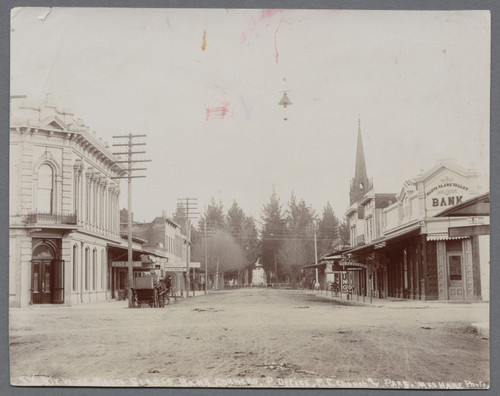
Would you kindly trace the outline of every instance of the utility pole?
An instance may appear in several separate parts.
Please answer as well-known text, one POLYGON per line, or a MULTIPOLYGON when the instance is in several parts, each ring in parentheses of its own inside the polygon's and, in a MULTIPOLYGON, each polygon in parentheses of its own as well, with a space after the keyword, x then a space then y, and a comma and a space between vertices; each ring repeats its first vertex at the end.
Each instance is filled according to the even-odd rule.
POLYGON ((133 155, 138 154, 144 154, 146 151, 132 151, 134 146, 145 145, 147 144, 134 142, 133 138, 146 137, 144 134, 138 135, 129 134, 127 135, 112 136, 116 139, 128 139, 127 143, 123 143, 113 144, 113 146, 125 146, 128 151, 113 153, 115 155, 127 155, 127 160, 123 160, 115 161, 115 163, 123 163, 127 164, 127 168, 125 169, 126 175, 123 176, 113 177, 113 179, 128 179, 128 207, 127 211, 128 235, 128 302, 129 309, 133 307, 132 289, 133 285, 133 265, 132 242, 132 178, 144 178, 144 175, 137 176, 132 174, 133 171, 144 170, 148 170, 145 168, 133 168, 133 164, 140 162, 150 162, 150 159, 137 159, 133 158, 133 155))
MULTIPOLYGON (((196 215, 200 213, 191 211, 197 209, 197 198, 185 198, 178 198, 178 204, 183 210, 185 215, 186 233, 186 293, 186 297, 189 297, 190 285, 190 246, 191 242, 190 237, 191 232, 190 219, 197 217, 191 215, 196 215)), ((193 286, 193 297, 195 292, 194 287, 193 286)))
POLYGON ((208 273, 208 268, 207 264, 208 260, 207 245, 207 235, 206 222, 206 218, 205 216, 204 223, 204 242, 205 264, 205 294, 207 294, 208 273))
POLYGON ((315 286, 319 285, 318 270, 318 263, 317 244, 317 237, 316 226, 314 226, 314 239, 315 257, 315 268, 316 282, 315 286))

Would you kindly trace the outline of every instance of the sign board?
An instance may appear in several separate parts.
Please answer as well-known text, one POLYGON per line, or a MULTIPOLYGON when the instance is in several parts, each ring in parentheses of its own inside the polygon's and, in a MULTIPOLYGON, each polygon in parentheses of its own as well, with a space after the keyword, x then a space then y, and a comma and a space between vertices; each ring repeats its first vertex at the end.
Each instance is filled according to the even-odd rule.
POLYGON ((186 267, 166 267, 163 269, 167 272, 186 272, 186 267))
POLYGON ((471 193, 474 189, 474 181, 469 179, 464 175, 457 174, 456 172, 446 168, 443 168, 436 176, 426 180, 424 189, 426 210, 429 216, 442 211, 448 208, 459 204, 471 197, 471 193))
MULTIPOLYGON (((113 261, 112 263, 112 267, 128 267, 128 261, 113 261)), ((143 263, 140 261, 133 261, 133 267, 136 268, 140 267, 139 268, 143 267, 143 263)))
MULTIPOLYGON (((178 264, 176 265, 165 266, 164 268, 166 272, 186 272, 186 268, 185 264, 176 263, 178 264)), ((199 262, 190 262, 190 270, 193 268, 201 268, 201 263, 199 262)))

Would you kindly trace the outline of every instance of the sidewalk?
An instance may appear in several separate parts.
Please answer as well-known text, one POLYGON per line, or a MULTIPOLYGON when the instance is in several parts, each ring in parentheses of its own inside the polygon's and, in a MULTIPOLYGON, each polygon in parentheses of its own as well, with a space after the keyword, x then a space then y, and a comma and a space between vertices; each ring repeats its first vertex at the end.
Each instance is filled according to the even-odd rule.
MULTIPOLYGON (((96 308, 105 310, 108 309, 115 309, 128 308, 128 300, 120 300, 112 299, 114 300, 99 301, 85 302, 77 304, 72 305, 58 304, 36 304, 21 308, 15 307, 9 307, 9 310, 41 309, 45 310, 50 309, 59 309, 63 308, 80 309, 96 309, 96 308)), ((189 298, 197 297, 205 295, 205 291, 199 291, 195 291, 195 297, 192 290, 189 294, 189 298)), ((182 297, 179 296, 175 299, 171 298, 171 304, 182 301, 187 298, 185 292, 182 297)), ((209 290, 207 294, 211 294, 209 290)))
POLYGON ((477 301, 472 302, 468 301, 436 300, 418 300, 394 298, 381 298, 375 297, 359 296, 353 293, 352 298, 348 299, 346 293, 339 294, 338 296, 332 296, 332 291, 318 290, 320 291, 310 290, 302 290, 303 292, 320 297, 337 301, 344 303, 348 302, 353 305, 387 307, 409 307, 416 308, 437 307, 441 306, 450 308, 450 305, 457 306, 464 306, 488 309, 489 307, 489 302, 477 301))
POLYGON ((489 323, 489 302, 448 301, 438 300, 425 301, 421 300, 410 300, 391 298, 385 299, 373 297, 370 302, 370 297, 353 295, 351 299, 347 299, 347 294, 342 293, 342 296, 332 296, 332 291, 318 290, 320 291, 310 290, 301 290, 305 293, 316 296, 320 298, 339 302, 344 305, 358 306, 379 308, 400 309, 405 309, 445 308, 462 309, 484 310, 484 321, 469 324, 476 330, 478 334, 484 337, 489 337, 490 330, 489 323))

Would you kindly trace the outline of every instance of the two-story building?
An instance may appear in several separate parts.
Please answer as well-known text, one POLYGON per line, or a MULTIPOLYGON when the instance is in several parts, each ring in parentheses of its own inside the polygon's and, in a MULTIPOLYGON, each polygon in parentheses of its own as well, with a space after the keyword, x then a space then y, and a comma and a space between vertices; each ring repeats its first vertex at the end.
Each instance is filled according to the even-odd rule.
POLYGON ((75 118, 72 110, 57 108, 48 95, 46 101, 38 106, 25 102, 13 111, 10 126, 10 182, 9 233, 9 305, 21 308, 30 304, 74 304, 84 302, 110 299, 111 266, 108 257, 108 244, 121 244, 119 216, 120 186, 113 178, 122 174, 124 170, 116 161, 107 144, 100 139, 79 119, 75 118))
MULTIPOLYGON (((152 222, 132 222, 132 231, 133 235, 139 237, 145 241, 142 247, 142 251, 154 254, 158 257, 156 268, 160 277, 170 275, 172 280, 172 285, 179 295, 183 295, 186 285, 186 267, 187 237, 183 234, 181 226, 180 226, 164 215, 155 218, 152 222)), ((121 223, 121 232, 126 233, 128 229, 128 223, 121 223)), ((117 273, 126 271, 126 269, 117 267, 113 270, 117 273)), ((140 276, 139 267, 136 276, 140 276)), ((119 279, 120 275, 115 277, 119 279)))
POLYGON ((382 218, 383 228, 383 242, 379 246, 387 259, 387 295, 395 297, 430 300, 434 299, 447 300, 478 300, 483 298, 481 284, 480 267, 489 266, 489 259, 481 258, 473 237, 467 235, 451 236, 449 230, 454 227, 468 226, 472 224, 489 224, 489 216, 483 216, 480 220, 473 216, 453 217, 436 215, 479 194, 478 173, 461 167, 449 160, 437 161, 433 168, 406 182, 397 197, 397 201, 384 209, 382 218))
POLYGON ((456 165, 450 160, 439 160, 434 167, 412 179, 406 181, 398 194, 377 194, 374 190, 372 181, 367 178, 360 129, 358 129, 358 144, 355 177, 351 182, 350 201, 346 216, 350 230, 350 250, 344 252, 344 264, 355 271, 349 275, 356 293, 383 298, 393 297, 414 299, 467 300, 489 299, 489 289, 485 283, 485 273, 489 273, 489 228, 486 236, 485 226, 489 224, 489 214, 443 216, 446 210, 477 196, 479 189, 477 172, 456 165), (449 233, 454 229, 460 229, 463 233, 449 233))

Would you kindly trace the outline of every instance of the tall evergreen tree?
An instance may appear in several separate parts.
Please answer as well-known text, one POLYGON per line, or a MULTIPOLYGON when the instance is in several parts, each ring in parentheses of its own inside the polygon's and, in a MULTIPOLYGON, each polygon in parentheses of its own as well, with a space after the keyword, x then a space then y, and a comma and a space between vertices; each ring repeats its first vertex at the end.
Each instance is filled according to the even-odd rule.
POLYGON ((245 215, 242 209, 238 205, 234 200, 231 207, 228 211, 227 218, 226 222, 228 231, 235 237, 240 238, 243 231, 243 227, 245 218, 245 215))
POLYGON ((344 218, 342 222, 340 223, 339 232, 339 239, 340 245, 349 245, 350 241, 350 233, 349 226, 347 221, 348 220, 344 218))
POLYGON ((340 225, 339 221, 334 212, 329 201, 325 206, 323 211, 323 215, 319 223, 318 232, 318 257, 319 257, 332 251, 334 245, 339 237, 339 233, 340 225))
POLYGON ((311 262, 314 258, 314 235, 315 215, 314 210, 301 199, 298 203, 293 191, 286 211, 286 228, 285 239, 280 248, 278 254, 280 261, 283 265, 283 270, 286 275, 287 280, 294 282, 298 280, 301 267, 311 262))
POLYGON ((281 264, 278 259, 277 254, 285 234, 285 221, 282 210, 282 205, 273 187, 273 190, 268 202, 262 207, 262 216, 261 218, 263 223, 262 232, 262 261, 263 267, 267 274, 269 279, 276 281, 282 279, 282 275, 280 271, 281 264))
POLYGON ((205 220, 207 229, 212 231, 217 230, 226 230, 226 217, 224 213, 222 201, 217 202, 212 196, 210 202, 206 208, 204 216, 201 217, 199 223, 199 229, 201 230, 203 229, 205 220))

